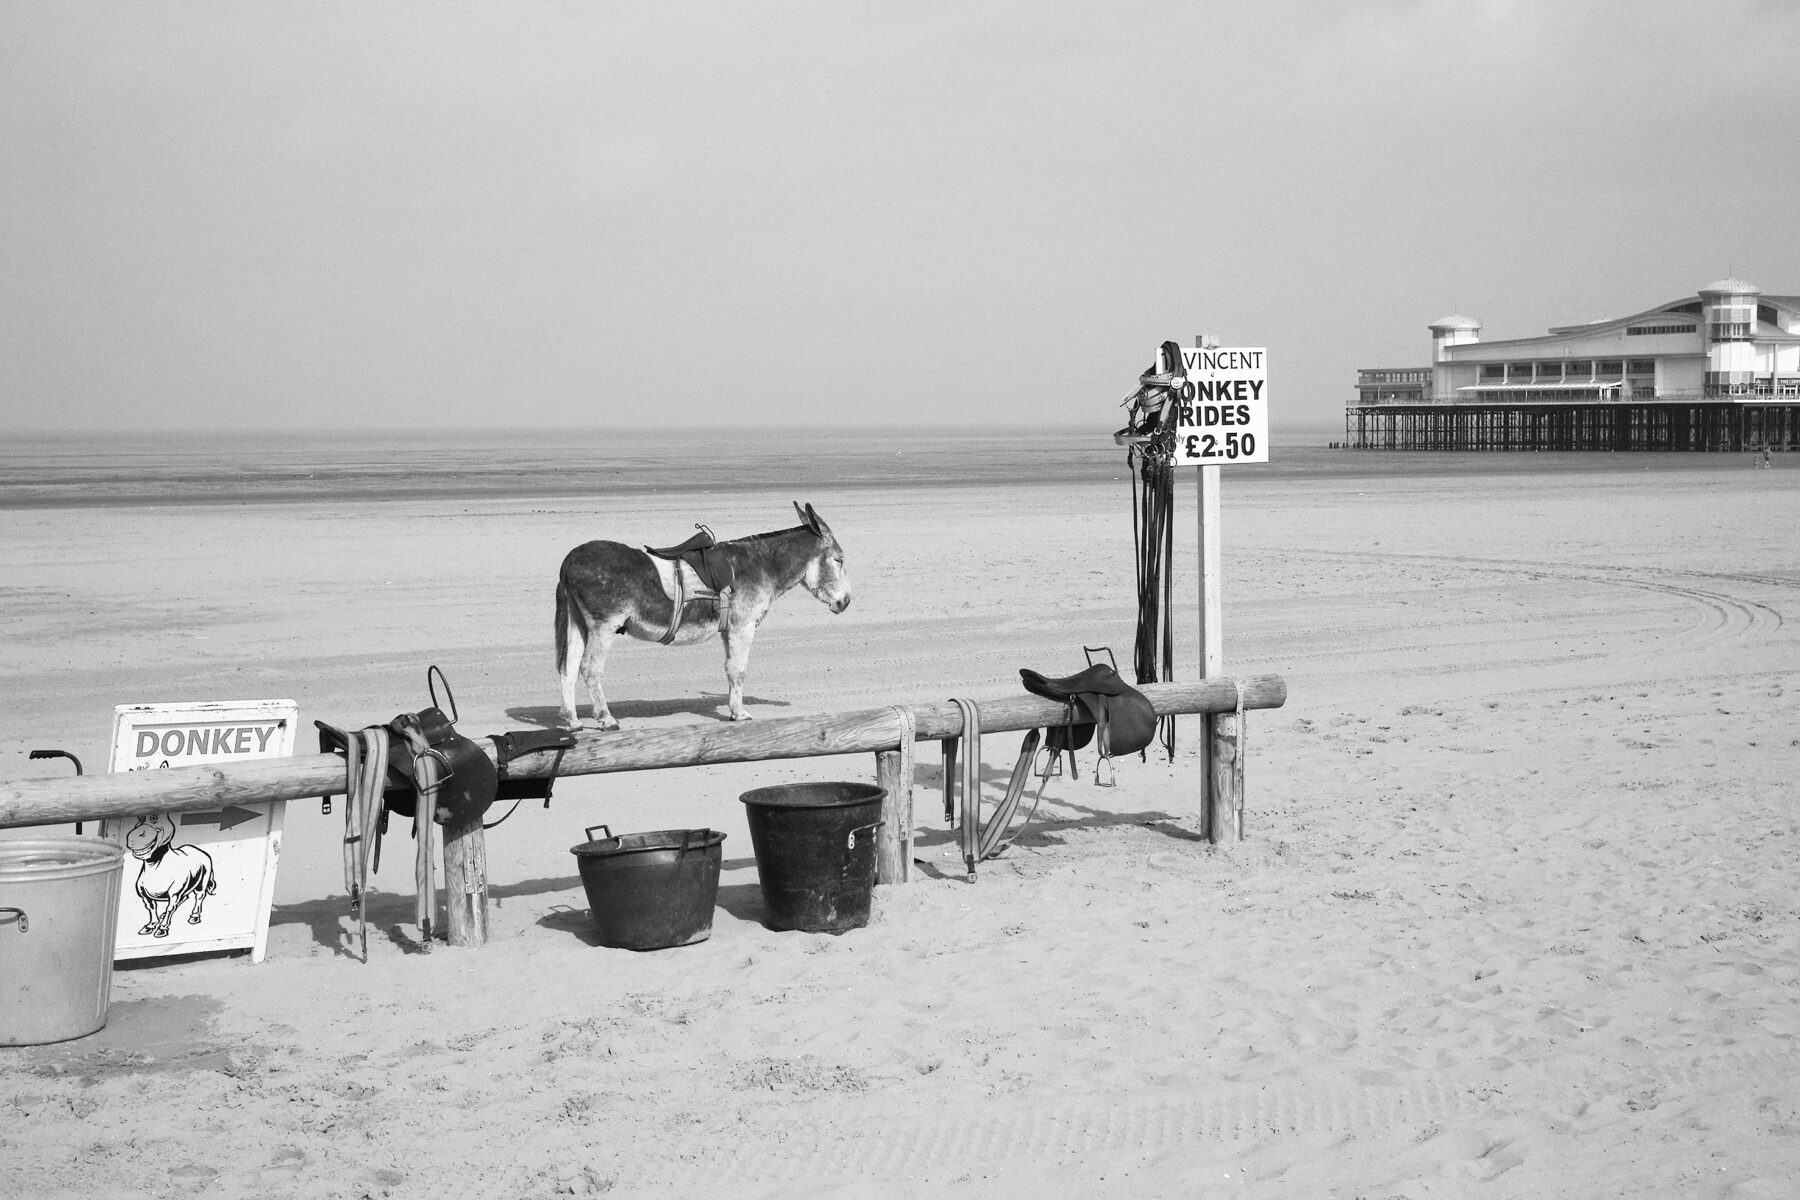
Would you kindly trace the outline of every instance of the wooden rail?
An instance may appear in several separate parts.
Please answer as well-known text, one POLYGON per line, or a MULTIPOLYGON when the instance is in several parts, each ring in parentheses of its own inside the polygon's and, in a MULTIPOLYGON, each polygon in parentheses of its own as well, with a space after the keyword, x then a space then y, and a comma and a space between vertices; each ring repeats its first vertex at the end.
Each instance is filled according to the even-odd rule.
MULTIPOLYGON (((240 760, 148 771, 0 781, 0 828, 54 824, 142 814, 222 808, 228 804, 303 799, 345 792, 345 766, 341 756, 321 754, 267 759, 240 760)), ((612 773, 688 766, 873 752, 898 748, 899 726, 895 712, 885 707, 840 713, 604 732, 584 729, 562 759, 558 776, 612 773)), ((1236 686, 1229 678, 1141 686, 1160 714, 1232 713, 1237 706, 1236 686)), ((1018 731, 1064 724, 1063 705, 1023 693, 980 703, 984 733, 1018 731)), ((955 705, 947 701, 912 705, 918 742, 961 735, 961 716, 955 705)), ((1286 683, 1280 676, 1264 675, 1244 678, 1244 709, 1276 708, 1286 702, 1286 683)), ((539 752, 514 761, 508 769, 512 777, 541 777, 551 774, 554 752, 539 752)), ((478 739, 492 754, 491 743, 478 739)))
MULTIPOLYGON (((912 814, 911 781, 898 778, 900 718, 891 706, 846 712, 728 723, 608 731, 582 730, 558 763, 553 751, 532 753, 508 764, 508 775, 515 778, 615 773, 664 768, 875 752, 878 779, 889 789, 879 855, 882 882, 902 882, 910 873, 912 814)), ((161 812, 219 809, 235 803, 266 803, 343 794, 346 789, 345 762, 334 754, 217 762, 139 772, 0 781, 0 828, 48 825, 161 812)), ((1213 778, 1208 782, 1209 827, 1215 841, 1220 835, 1219 813, 1243 810, 1233 777, 1239 734, 1228 713, 1280 707, 1286 700, 1286 683, 1279 675, 1141 685, 1159 715, 1228 714, 1215 721, 1213 778)), ((467 912, 451 907, 451 944, 478 945, 485 941, 485 860, 480 822, 445 829, 446 892, 460 897, 467 912)), ((979 703, 984 734, 1060 726, 1067 722, 1065 705, 1022 693, 979 703)), ((916 743, 962 735, 961 710, 947 700, 906 706, 913 714, 916 743)), ((491 756, 492 743, 478 739, 491 756)))

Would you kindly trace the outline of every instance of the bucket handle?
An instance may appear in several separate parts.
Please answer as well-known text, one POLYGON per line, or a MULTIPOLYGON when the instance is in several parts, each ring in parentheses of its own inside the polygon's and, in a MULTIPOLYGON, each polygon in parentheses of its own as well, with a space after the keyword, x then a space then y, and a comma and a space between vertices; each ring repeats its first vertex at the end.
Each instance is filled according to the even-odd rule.
POLYGON ((602 824, 592 827, 588 827, 585 831, 587 837, 590 842, 598 840, 595 836, 594 832, 596 829, 604 831, 606 839, 622 842, 622 839, 613 836, 608 825, 602 824))
POLYGON ((27 933, 29 928, 28 917, 24 909, 10 906, 0 906, 0 914, 9 913, 16 913, 20 933, 27 933))
POLYGON ((857 835, 862 832, 876 830, 887 823, 883 820, 850 829, 847 839, 847 850, 854 850, 857 835))

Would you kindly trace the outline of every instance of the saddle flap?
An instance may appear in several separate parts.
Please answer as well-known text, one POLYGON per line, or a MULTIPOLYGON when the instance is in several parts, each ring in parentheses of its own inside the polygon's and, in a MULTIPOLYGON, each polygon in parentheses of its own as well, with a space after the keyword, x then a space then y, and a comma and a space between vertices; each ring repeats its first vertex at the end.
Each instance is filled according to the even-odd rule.
POLYGON ((1107 756, 1134 753, 1144 750, 1155 739, 1159 720, 1153 705, 1141 692, 1127 686, 1120 695, 1107 698, 1106 744, 1100 748, 1107 756))
POLYGON ((391 732, 414 752, 409 759, 402 755, 395 765, 412 777, 412 789, 404 799, 389 797, 386 806, 404 816, 417 816, 416 799, 420 782, 418 760, 432 755, 439 764, 437 787, 432 797, 432 819, 441 824, 460 824, 479 819, 496 798, 498 783, 497 768, 478 744, 457 732, 447 716, 434 706, 415 714, 401 714, 387 725, 391 732))
POLYGON ((1046 730, 1045 747, 1053 752, 1077 750, 1087 746, 1093 737, 1096 726, 1096 715, 1081 699, 1072 697, 1067 700, 1069 714, 1074 720, 1065 725, 1051 727, 1046 730))
POLYGON ((549 801, 563 753, 577 743, 574 733, 566 730, 524 730, 488 735, 495 748, 498 773, 497 800, 540 799, 549 801), (508 766, 515 760, 529 754, 554 750, 556 756, 549 776, 515 778, 510 776, 508 766))

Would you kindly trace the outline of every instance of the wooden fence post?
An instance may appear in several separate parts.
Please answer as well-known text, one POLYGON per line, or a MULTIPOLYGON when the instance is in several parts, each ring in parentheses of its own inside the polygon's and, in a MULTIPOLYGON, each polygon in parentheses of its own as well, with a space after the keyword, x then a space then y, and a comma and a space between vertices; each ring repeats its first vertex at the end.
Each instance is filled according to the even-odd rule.
POLYGON ((1207 822, 1210 840, 1215 844, 1228 840, 1243 840, 1243 796, 1239 785, 1238 756, 1243 751, 1238 717, 1233 713, 1216 713, 1204 719, 1210 731, 1210 765, 1209 810, 1207 822))
POLYGON ((877 882, 887 884, 909 882, 913 855, 913 811, 912 780, 903 776, 903 754, 898 750, 876 752, 877 783, 885 792, 882 811, 883 822, 878 839, 877 882))
POLYGON ((487 875, 484 831, 481 816, 471 821, 443 827, 443 859, 444 863, 447 941, 452 946, 481 947, 487 942, 487 875))

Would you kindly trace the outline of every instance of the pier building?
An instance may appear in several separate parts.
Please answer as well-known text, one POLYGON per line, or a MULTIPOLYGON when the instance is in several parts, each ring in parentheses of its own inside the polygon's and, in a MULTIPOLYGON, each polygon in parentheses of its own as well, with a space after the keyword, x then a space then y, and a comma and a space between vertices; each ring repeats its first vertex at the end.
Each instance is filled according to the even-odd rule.
POLYGON ((1800 295, 1767 295, 1751 283, 1725 278, 1688 296, 1624 317, 1550 329, 1544 336, 1482 342, 1480 321, 1456 314, 1431 323, 1432 362, 1429 367, 1359 369, 1355 398, 1346 405, 1346 442, 1351 448, 1462 450, 1689 450, 1800 449, 1800 295))

